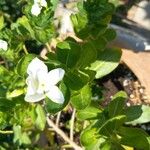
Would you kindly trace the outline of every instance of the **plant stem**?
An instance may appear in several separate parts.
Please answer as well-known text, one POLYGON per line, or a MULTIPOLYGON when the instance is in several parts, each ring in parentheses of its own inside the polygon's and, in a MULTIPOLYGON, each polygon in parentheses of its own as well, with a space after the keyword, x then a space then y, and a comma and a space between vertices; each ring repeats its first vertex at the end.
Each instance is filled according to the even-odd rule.
POLYGON ((56 133, 58 134, 67 142, 76 150, 84 150, 74 142, 69 139, 63 131, 56 126, 53 122, 53 121, 50 120, 48 116, 47 117, 47 122, 49 126, 53 128, 56 133))
POLYGON ((23 49, 26 55, 28 54, 28 51, 25 45, 23 45, 23 49))
POLYGON ((51 52, 52 52, 51 48, 48 42, 45 44, 48 51, 51 52))
POLYGON ((70 122, 70 140, 74 141, 73 140, 74 136, 73 138, 74 134, 74 123, 75 119, 76 109, 73 109, 73 111, 70 122))
POLYGON ((61 147, 67 149, 68 148, 69 149, 73 147, 70 145, 64 145, 61 147))
POLYGON ((58 112, 56 120, 56 126, 59 127, 59 123, 61 114, 61 110, 60 112, 58 112))
POLYGON ((13 131, 6 131, 0 130, 0 134, 13 134, 13 131))

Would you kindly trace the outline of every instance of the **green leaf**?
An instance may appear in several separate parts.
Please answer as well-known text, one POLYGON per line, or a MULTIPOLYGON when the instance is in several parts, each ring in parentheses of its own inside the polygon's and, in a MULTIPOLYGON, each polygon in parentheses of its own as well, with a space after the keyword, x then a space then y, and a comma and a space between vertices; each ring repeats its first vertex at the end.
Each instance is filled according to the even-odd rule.
POLYGON ((107 29, 104 35, 104 37, 108 40, 106 41, 111 41, 115 39, 116 37, 116 33, 114 29, 108 28, 110 29, 107 29))
POLYGON ((50 0, 53 6, 52 10, 55 10, 59 1, 60 0, 50 0))
POLYGON ((113 71, 118 65, 121 57, 122 52, 121 51, 121 50, 116 49, 112 49, 108 48, 110 49, 104 49, 106 50, 102 51, 99 52, 97 60, 93 63, 92 63, 90 68, 89 69, 96 71, 96 76, 97 80, 99 78, 101 78, 106 75, 113 71))
POLYGON ((14 133, 14 137, 13 142, 17 144, 18 145, 22 145, 23 144, 27 145, 31 144, 31 139, 30 141, 29 137, 26 132, 22 132, 21 126, 19 125, 14 125, 13 128, 14 133))
POLYGON ((65 66, 71 68, 75 67, 80 56, 80 50, 81 52, 80 48, 81 49, 79 45, 77 43, 70 41, 66 41, 68 42, 61 42, 57 44, 56 54, 59 61, 64 64, 67 65, 65 66))
POLYGON ((75 31, 77 34, 81 31, 83 31, 83 30, 86 26, 88 22, 88 17, 83 7, 83 2, 79 2, 77 5, 77 6, 80 11, 78 13, 74 14, 71 15, 71 19, 74 26, 75 31))
POLYGON ((15 103, 14 105, 13 101, 5 99, 6 98, 0 98, 0 111, 4 111, 5 112, 9 111, 13 106, 14 108, 15 103))
POLYGON ((88 66, 93 62, 96 60, 97 56, 97 52, 93 44, 94 43, 89 42, 84 44, 81 46, 81 51, 80 58, 78 62, 79 69, 80 68, 84 68, 88 66))
POLYGON ((107 120, 106 116, 105 118, 105 113, 102 113, 101 118, 100 116, 99 120, 95 121, 89 126, 81 133, 81 143, 86 149, 87 150, 101 150, 103 147, 103 150, 109 150, 109 149, 104 149, 105 147, 110 149, 111 150, 116 150, 118 148, 120 150, 124 150, 120 144, 118 142, 117 136, 115 136, 117 132, 117 130, 121 127, 125 120, 125 116, 124 115, 115 117, 111 119, 107 120), (106 139, 110 144, 107 145, 106 142, 107 144, 106 139), (110 145, 112 146, 107 146, 110 145))
MULTIPOLYGON (((17 20, 17 22, 21 27, 22 25, 22 30, 23 28, 26 29, 26 31, 25 33, 23 31, 22 34, 23 35, 26 33, 26 35, 28 30, 28 33, 30 33, 30 35, 33 39, 34 35, 34 32, 30 24, 29 25, 29 20, 25 17, 27 16, 23 16, 17 20)), ((21 29, 20 27, 19 29, 21 29)), ((24 29, 24 31, 25 31, 25 30, 24 29)))
POLYGON ((104 142, 104 139, 101 139, 100 135, 98 133, 96 128, 92 128, 88 130, 84 130, 81 134, 80 139, 81 139, 81 143, 85 148, 86 146, 86 149, 90 150, 91 147, 92 149, 93 150, 98 150, 101 142, 104 142))
POLYGON ((92 40, 93 45, 94 45, 97 50, 97 51, 101 51, 104 50, 105 46, 106 48, 107 42, 107 41, 104 37, 100 36, 96 38, 97 39, 92 40))
POLYGON ((31 141, 27 133, 25 132, 23 132, 21 136, 21 142, 26 145, 31 145, 31 141))
POLYGON ((90 78, 89 77, 87 74, 81 71, 77 71, 75 70, 74 72, 70 72, 67 74, 66 75, 64 79, 65 82, 67 86, 73 90, 79 90, 80 89, 87 84, 90 78))
POLYGON ((77 118, 81 120, 87 120, 98 119, 99 118, 102 111, 100 108, 101 107, 97 105, 97 103, 92 102, 89 106, 82 110, 79 110, 77 113, 77 118))
POLYGON ((114 141, 115 142, 113 142, 108 139, 108 140, 100 145, 99 150, 126 150, 121 146, 122 145, 118 143, 114 141))
POLYGON ((16 143, 20 145, 22 144, 21 139, 21 134, 22 134, 21 130, 21 126, 19 125, 14 125, 13 128, 14 133, 14 137, 13 142, 16 143))
MULTIPOLYGON (((130 124, 131 123, 132 125, 132 120, 134 125, 134 122, 133 120, 136 120, 134 121, 141 119, 139 117, 143 114, 141 113, 145 113, 145 111, 142 111, 142 106, 138 105, 134 105, 136 106, 131 106, 126 108, 125 110, 125 114, 127 117, 126 123, 127 122, 126 124, 130 124)), ((148 121, 149 122, 150 121, 149 116, 150 114, 147 115, 148 121)), ((143 122, 144 120, 145 119, 140 120, 142 121, 141 124, 142 122, 144 123, 146 122, 143 122)))
POLYGON ((146 123, 150 122, 150 106, 143 105, 138 107, 134 106, 134 108, 132 105, 131 107, 129 110, 125 110, 127 111, 126 115, 128 115, 126 116, 130 118, 126 121, 130 121, 126 123, 129 124, 130 124, 134 125, 146 123), (133 107, 133 110, 132 108, 133 107))
MULTIPOLYGON (((88 75, 89 78, 88 80, 90 82, 91 81, 92 82, 95 79, 95 74, 97 73, 96 72, 88 69, 82 69, 81 71, 82 71, 82 73, 84 73, 86 77, 88 75)), ((86 82, 86 79, 85 82, 86 82)), ((86 78, 87 78, 87 77, 86 78)))
POLYGON ((17 65, 16 69, 18 74, 19 74, 19 75, 24 77, 26 75, 27 69, 27 68, 29 64, 36 56, 32 54, 27 54, 29 55, 26 55, 22 57, 17 65))
POLYGON ((6 68, 1 65, 0 68, 0 82, 8 82, 11 77, 12 72, 7 70, 6 68))
POLYGON ((106 140, 106 138, 99 134, 99 129, 105 120, 103 117, 103 116, 100 117, 101 121, 97 120, 99 121, 95 121, 91 124, 85 129, 82 132, 80 137, 81 141, 81 143, 85 148, 87 150, 99 150, 101 145, 103 145, 103 144, 106 140))
POLYGON ((37 105, 35 109, 35 110, 37 117, 35 121, 35 126, 36 124, 37 129, 42 130, 40 131, 44 130, 46 122, 46 116, 44 115, 46 115, 44 111, 42 106, 41 105, 37 105))
POLYGON ((150 149, 150 145, 149 136, 147 133, 142 130, 137 128, 121 127, 119 130, 119 134, 121 137, 120 142, 121 144, 133 147, 137 149, 144 150, 148 150, 150 149))
POLYGON ((115 133, 122 125, 125 121, 126 117, 125 115, 119 115, 121 116, 117 116, 112 118, 108 120, 101 126, 99 130, 99 134, 109 137, 111 137, 113 133, 115 133))
POLYGON ((9 123, 8 119, 9 121, 8 117, 9 119, 8 115, 9 117, 9 113, 4 112, 0 111, 0 130, 2 130, 6 128, 9 124, 8 121, 9 123))
POLYGON ((71 102, 72 104, 75 108, 80 110, 85 108, 90 104, 91 100, 91 96, 92 96, 90 87, 88 86, 90 85, 85 85, 87 86, 84 86, 81 90, 74 92, 71 98, 71 102))
POLYGON ((37 29, 33 32, 35 32, 35 39, 41 43, 46 43, 47 42, 52 38, 53 34, 53 29, 49 28, 44 28, 46 29, 37 29))
POLYGON ((112 118, 118 115, 122 115, 123 114, 123 110, 125 105, 125 101, 127 98, 127 94, 125 92, 121 91, 119 92, 113 96, 113 98, 108 107, 109 118, 110 116, 112 118))
POLYGON ((62 82, 61 83, 59 87, 63 94, 65 99, 65 102, 62 104, 55 103, 49 99, 47 97, 46 100, 46 110, 50 113, 54 114, 62 110, 63 110, 63 107, 64 109, 69 102, 70 98, 70 92, 67 86, 62 82))
POLYGON ((4 19, 3 15, 0 14, 0 30, 4 28, 4 19))
POLYGON ((2 86, 1 84, 0 87, 0 98, 2 98, 6 97, 7 88, 2 86))

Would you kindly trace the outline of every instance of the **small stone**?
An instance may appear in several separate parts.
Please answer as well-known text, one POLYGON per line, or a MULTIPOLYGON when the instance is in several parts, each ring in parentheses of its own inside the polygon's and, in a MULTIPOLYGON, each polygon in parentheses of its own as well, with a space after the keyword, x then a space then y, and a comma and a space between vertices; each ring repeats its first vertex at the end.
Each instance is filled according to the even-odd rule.
POLYGON ((131 106, 131 105, 128 101, 126 104, 128 107, 131 106))
POLYGON ((126 79, 123 81, 123 85, 124 87, 129 85, 129 81, 130 80, 126 79))
POLYGON ((142 98, 143 99, 145 100, 149 98, 145 95, 143 95, 142 98))
POLYGON ((135 97, 132 93, 130 96, 131 100, 132 99, 135 97))
POLYGON ((113 97, 114 96, 110 96, 111 100, 113 97))
POLYGON ((142 88, 140 88, 139 91, 142 95, 144 93, 144 89, 142 88))

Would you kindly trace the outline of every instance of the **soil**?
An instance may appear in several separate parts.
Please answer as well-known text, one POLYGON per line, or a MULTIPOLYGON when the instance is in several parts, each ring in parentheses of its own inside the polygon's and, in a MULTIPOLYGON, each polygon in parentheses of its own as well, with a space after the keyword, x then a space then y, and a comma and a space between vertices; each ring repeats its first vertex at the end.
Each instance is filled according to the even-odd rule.
POLYGON ((150 104, 150 101, 147 96, 145 92, 145 88, 142 86, 137 78, 128 67, 123 64, 120 64, 112 73, 99 80, 98 81, 99 85, 104 87, 105 89, 103 93, 104 95, 105 100, 104 101, 104 105, 107 105, 109 102, 112 96, 119 91, 122 90, 126 92, 128 96, 127 106, 133 105, 150 104))

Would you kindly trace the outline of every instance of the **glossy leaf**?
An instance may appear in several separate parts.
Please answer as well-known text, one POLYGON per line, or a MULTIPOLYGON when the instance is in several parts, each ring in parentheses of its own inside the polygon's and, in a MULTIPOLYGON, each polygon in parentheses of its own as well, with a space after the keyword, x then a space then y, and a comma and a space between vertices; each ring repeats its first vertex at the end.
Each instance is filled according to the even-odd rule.
POLYGON ((125 92, 121 91, 119 92, 113 96, 112 100, 109 105, 108 107, 109 117, 113 118, 114 117, 118 115, 122 115, 123 114, 123 110, 125 105, 125 101, 127 98, 127 94, 125 92))
POLYGON ((87 86, 84 86, 81 90, 74 92, 71 98, 71 102, 72 104, 75 108, 80 110, 85 108, 89 105, 91 101, 91 95, 92 97, 91 92, 91 90, 89 86, 90 85, 85 85, 87 86))
POLYGON ((120 143, 124 145, 130 146, 135 148, 143 150, 147 150, 150 149, 150 145, 149 136, 147 133, 140 129, 136 128, 123 127, 119 129, 119 135, 121 136, 120 143))
POLYGON ((64 81, 69 88, 73 90, 79 90, 80 89, 87 84, 90 78, 89 77, 87 74, 81 71, 77 71, 75 70, 74 72, 70 72, 67 74, 66 75, 64 79, 64 81))
POLYGON ((86 130, 81 133, 81 138, 80 136, 81 140, 81 144, 85 147, 86 147, 87 150, 91 150, 89 149, 95 150, 99 150, 100 144, 104 142, 105 140, 102 138, 100 136, 97 131, 97 129, 93 128, 92 129, 86 130))
POLYGON ((78 67, 80 68, 84 68, 88 66, 93 62, 96 60, 97 56, 97 52, 92 42, 90 43, 91 42, 87 43, 86 43, 81 46, 81 51, 80 58, 78 62, 78 67))
POLYGON ((125 121, 126 117, 125 115, 119 115, 121 116, 117 116, 112 118, 108 120, 101 126, 99 130, 99 134, 101 134, 105 136, 111 137, 113 133, 115 133, 122 125, 125 121))
POLYGON ((116 49, 106 49, 103 51, 99 52, 97 60, 93 63, 91 65, 90 69, 96 71, 96 76, 97 80, 99 78, 101 78, 106 75, 113 71, 119 64, 120 58, 121 58, 121 54, 122 52, 120 50, 116 49))
POLYGON ((134 125, 146 123, 150 122, 150 116, 149 118, 150 114, 150 107, 145 105, 141 105, 143 106, 133 106, 128 110, 127 108, 126 112, 127 112, 126 114, 129 119, 128 120, 127 124, 131 124, 134 125))
MULTIPOLYGON (((138 105, 134 105, 136 106, 131 106, 126 108, 125 110, 125 114, 127 117, 127 121, 126 119, 127 125, 129 123, 130 124, 131 122, 131 125, 133 120, 133 123, 135 119, 135 121, 139 119, 141 118, 139 117, 143 114, 141 113, 146 113, 146 111, 142 111, 142 106, 138 105)), ((147 118, 150 118, 148 116, 150 115, 147 115, 147 118)), ((144 119, 142 119, 143 121, 144 123, 144 119)))
POLYGON ((84 109, 83 110, 79 110, 77 113, 77 118, 81 120, 88 120, 97 119, 102 116, 100 116, 100 115, 102 111, 100 108, 100 105, 98 108, 97 103, 92 102, 91 105, 90 105, 84 109))
POLYGON ((66 65, 66 67, 72 68, 75 67, 80 56, 80 46, 74 42, 69 41, 67 42, 62 42, 57 44, 57 48, 56 53, 58 60, 62 63, 66 65))
POLYGON ((28 133, 22 132, 22 129, 20 125, 16 125, 16 127, 14 124, 13 128, 14 134, 14 140, 13 138, 14 143, 19 144, 19 145, 26 144, 26 145, 31 144, 31 142, 28 135, 26 134, 28 133))

